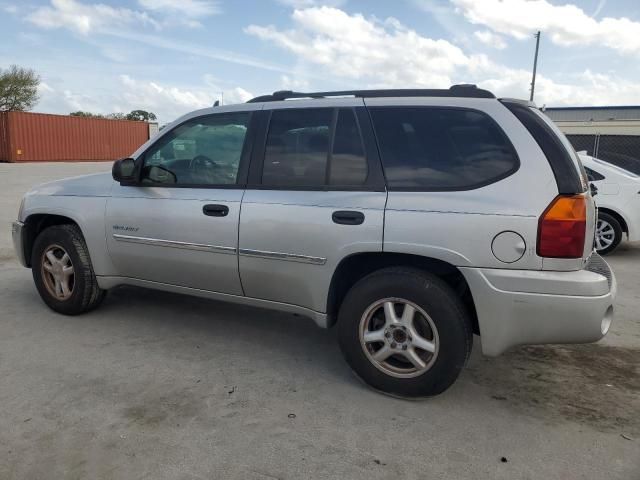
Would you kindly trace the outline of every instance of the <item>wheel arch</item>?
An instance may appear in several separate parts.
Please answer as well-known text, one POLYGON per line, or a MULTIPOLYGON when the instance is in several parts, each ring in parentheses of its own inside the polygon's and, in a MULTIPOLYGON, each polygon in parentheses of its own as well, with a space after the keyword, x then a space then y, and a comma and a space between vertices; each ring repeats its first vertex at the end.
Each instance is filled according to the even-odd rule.
POLYGON ((362 252, 352 254, 342 259, 335 269, 331 279, 327 299, 327 326, 331 327, 336 323, 339 309, 349 289, 360 279, 373 272, 387 267, 402 266, 416 268, 436 275, 446 282, 462 300, 469 314, 472 324, 474 333, 479 334, 479 329, 475 305, 466 279, 457 267, 440 259, 418 255, 390 252, 362 252))
POLYGON ((598 207, 598 211, 606 213, 617 219, 622 229, 622 231, 628 235, 629 234, 629 230, 627 222, 622 214, 615 210, 611 208, 607 207, 598 207))
POLYGON ((82 231, 80 224, 74 219, 69 216, 50 213, 32 213, 24 221, 26 234, 23 239, 24 245, 23 244, 24 249, 25 263, 27 267, 31 267, 31 256, 34 243, 39 234, 45 229, 51 226, 70 224, 77 226, 82 231))

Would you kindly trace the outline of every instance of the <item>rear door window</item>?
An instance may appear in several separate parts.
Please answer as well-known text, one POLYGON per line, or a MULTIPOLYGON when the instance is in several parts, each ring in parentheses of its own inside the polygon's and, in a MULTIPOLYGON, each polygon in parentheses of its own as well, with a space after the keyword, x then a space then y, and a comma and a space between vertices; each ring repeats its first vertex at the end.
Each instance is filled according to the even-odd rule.
POLYGON ((331 158, 330 162, 329 185, 360 185, 364 184, 367 178, 368 168, 361 136, 354 112, 350 109, 340 109, 338 114, 331 158))
POLYGON ((263 169, 262 184, 272 186, 324 186, 326 181, 327 164, 331 138, 330 134, 333 116, 333 109, 289 109, 277 110, 272 113, 267 139, 263 169))
POLYGON ((390 189, 432 191, 473 189, 495 182, 515 172, 519 167, 519 161, 515 150, 502 130, 487 114, 474 110, 458 108, 434 107, 379 107, 370 109, 379 146, 386 178, 390 189))
POLYGON ((262 175, 262 185, 272 187, 306 187, 319 188, 330 187, 334 188, 365 185, 368 174, 368 167, 360 131, 353 109, 314 108, 274 110, 272 114, 267 135, 262 175))

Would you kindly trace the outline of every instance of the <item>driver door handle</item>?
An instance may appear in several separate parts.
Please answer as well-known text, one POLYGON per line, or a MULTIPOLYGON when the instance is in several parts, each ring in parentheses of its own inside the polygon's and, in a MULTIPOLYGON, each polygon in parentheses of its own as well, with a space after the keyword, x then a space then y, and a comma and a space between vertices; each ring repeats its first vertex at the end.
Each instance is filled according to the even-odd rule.
POLYGON ((210 216, 221 217, 227 216, 229 212, 229 208, 225 205, 215 204, 208 204, 203 206, 203 211, 204 215, 210 216))

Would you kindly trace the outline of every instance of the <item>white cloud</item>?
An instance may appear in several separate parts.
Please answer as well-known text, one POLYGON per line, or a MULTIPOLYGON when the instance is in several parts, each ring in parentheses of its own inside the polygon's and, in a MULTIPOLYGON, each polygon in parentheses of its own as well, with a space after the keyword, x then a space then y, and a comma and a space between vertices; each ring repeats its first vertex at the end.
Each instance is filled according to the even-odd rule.
MULTIPOLYGON (((543 75, 537 75, 535 96, 537 105, 545 104, 549 106, 566 105, 619 105, 628 104, 632 99, 640 97, 640 83, 596 73, 587 70, 573 75, 565 82, 555 81, 543 75)), ((529 83, 531 79, 531 73, 525 70, 517 70, 504 68, 500 74, 486 80, 479 82, 479 86, 486 88, 504 96, 514 96, 520 98, 529 98, 529 83)))
POLYGON ((224 104, 243 103, 255 95, 240 87, 228 88, 224 89, 205 80, 207 87, 183 88, 168 86, 152 81, 139 81, 127 75, 121 75, 120 79, 123 89, 120 95, 120 103, 125 106, 121 108, 127 111, 138 108, 153 111, 163 121, 170 121, 183 114, 193 110, 212 106, 215 101, 220 99, 220 92, 224 92, 224 104))
POLYGON ((155 48, 159 48, 178 52, 199 57, 217 60, 260 69, 272 71, 288 73, 290 70, 286 67, 268 62, 261 58, 253 57, 231 51, 194 43, 185 42, 160 35, 153 35, 131 31, 115 30, 110 30, 103 32, 116 37, 127 40, 138 42, 155 48))
POLYGON ((240 87, 226 88, 220 84, 218 79, 212 75, 206 74, 203 79, 209 93, 212 97, 213 101, 219 100, 224 104, 243 103, 256 96, 254 94, 240 87))
POLYGON ((280 79, 281 81, 281 89, 286 90, 300 91, 304 91, 309 89, 309 81, 304 78, 293 77, 286 75, 282 75, 280 79))
POLYGON ((305 62, 326 66, 333 75, 360 80, 373 74, 378 82, 397 85, 410 79, 413 84, 439 87, 451 85, 451 76, 458 67, 468 64, 470 60, 460 48, 445 40, 435 40, 423 37, 391 18, 383 22, 367 19, 359 14, 349 15, 342 10, 326 7, 295 10, 292 16, 295 26, 292 30, 282 31, 270 26, 249 25, 244 31, 263 40, 270 41, 295 54, 305 62))
POLYGON ((343 5, 347 0, 276 0, 281 4, 292 7, 296 9, 301 9, 313 7, 322 5, 326 6, 335 7, 343 5))
POLYGON ((224 88, 211 82, 210 77, 205 76, 199 86, 176 86, 154 81, 136 79, 129 75, 123 74, 112 80, 116 88, 106 93, 98 93, 91 87, 85 89, 77 85, 69 87, 63 84, 57 89, 52 88, 49 84, 42 82, 39 87, 41 98, 38 106, 46 111, 55 111, 63 114, 78 110, 101 114, 121 112, 125 113, 138 109, 154 112, 161 123, 167 123, 190 111, 212 106, 215 101, 220 99, 220 92, 224 90, 224 103, 228 104, 244 102, 254 97, 252 93, 240 87, 230 87, 224 88))
POLYGON ((218 2, 210 0, 182 0, 178 1, 174 0, 138 0, 138 3, 145 9, 153 11, 160 12, 183 15, 188 17, 195 18, 204 17, 217 14, 221 12, 218 2))
MULTIPOLYGON (((457 46, 445 40, 436 40, 423 36, 392 18, 383 21, 372 18, 368 19, 359 14, 350 15, 339 9, 323 7, 295 11, 292 16, 293 28, 282 31, 273 26, 250 25, 245 32, 271 43, 295 55, 300 63, 300 70, 309 72, 324 71, 334 79, 345 80, 358 87, 405 87, 442 88, 457 83, 476 83, 493 91, 496 95, 528 98, 531 75, 527 70, 515 69, 494 63, 486 55, 468 54, 457 46)), ((630 99, 640 97, 640 85, 623 79, 595 74, 589 71, 571 77, 562 83, 542 75, 538 76, 536 87, 536 101, 540 104, 596 105, 629 103, 630 99)), ((287 77, 288 84, 295 82, 287 77)))
MULTIPOLYGON (((152 18, 145 12, 134 11, 124 8, 116 8, 100 4, 84 4, 74 0, 51 0, 51 6, 40 7, 27 16, 27 20, 42 28, 64 28, 81 34, 88 39, 89 34, 97 33, 147 45, 156 49, 160 48, 200 57, 253 67, 259 69, 288 73, 290 69, 258 58, 202 44, 186 42, 166 35, 154 35, 141 30, 138 26, 151 25, 157 30, 170 24, 180 23, 190 27, 196 27, 201 25, 195 20, 177 15, 171 15, 161 22, 152 18)), ((127 58, 127 52, 118 52, 107 45, 99 48, 107 58, 119 62, 127 58)))
POLYGON ((185 107, 192 110, 199 108, 203 108, 212 104, 212 98, 211 94, 201 91, 182 90, 176 87, 166 87, 154 82, 141 82, 134 79, 127 75, 121 75, 120 80, 124 88, 122 95, 127 102, 132 105, 142 105, 151 110, 157 109, 167 103, 179 107, 185 107))
POLYGON ((507 45, 503 38, 499 35, 495 34, 488 30, 474 32, 474 37, 484 44, 496 49, 500 50, 505 49, 507 45))
POLYGON ((103 4, 86 4, 71 0, 51 0, 51 6, 40 7, 27 16, 27 20, 38 26, 51 29, 56 28, 66 28, 86 36, 92 32, 115 26, 129 25, 135 23, 145 25, 151 25, 158 28, 159 24, 146 13, 123 8, 113 7, 103 4))
POLYGON ((451 0, 471 23, 484 25, 496 32, 519 39, 527 38, 538 30, 545 31, 554 43, 565 46, 580 45, 586 46, 595 45, 603 45, 622 54, 640 55, 640 23, 624 17, 618 18, 607 17, 598 20, 588 15, 580 8, 572 4, 554 5, 545 0, 451 0))
POLYGON ((12 14, 18 13, 18 9, 17 5, 11 4, 6 4, 2 3, 1 5, 0 3, 0 8, 7 13, 12 14))
POLYGON ((39 93, 41 94, 44 93, 50 93, 54 92, 54 89, 46 83, 41 81, 37 88, 39 93))

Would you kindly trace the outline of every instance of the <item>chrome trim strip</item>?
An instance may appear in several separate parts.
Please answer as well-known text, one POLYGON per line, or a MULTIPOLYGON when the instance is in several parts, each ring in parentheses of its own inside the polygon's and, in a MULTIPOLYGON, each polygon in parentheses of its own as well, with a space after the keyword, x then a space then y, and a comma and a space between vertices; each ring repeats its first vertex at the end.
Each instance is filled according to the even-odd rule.
POLYGON ((294 254, 279 252, 264 251, 248 249, 239 249, 239 254, 245 256, 255 257, 278 260, 299 262, 302 263, 307 263, 317 265, 324 265, 328 259, 321 257, 315 257, 311 256, 294 254))
POLYGON ((237 250, 235 247, 220 246, 205 244, 159 239, 144 237, 133 236, 118 234, 113 234, 113 238, 118 241, 166 247, 185 249, 200 251, 206 251, 216 253, 235 254, 237 250))

